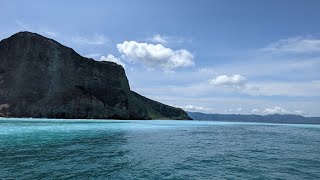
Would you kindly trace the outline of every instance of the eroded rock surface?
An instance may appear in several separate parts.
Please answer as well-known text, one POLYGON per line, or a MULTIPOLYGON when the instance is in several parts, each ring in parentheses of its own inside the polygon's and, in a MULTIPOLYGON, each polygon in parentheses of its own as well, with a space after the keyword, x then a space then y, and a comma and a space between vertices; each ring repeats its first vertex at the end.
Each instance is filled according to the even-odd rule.
POLYGON ((186 113, 181 109, 169 106, 150 100, 131 91, 129 85, 124 69, 121 66, 111 62, 99 62, 92 59, 82 57, 72 49, 62 45, 55 41, 34 33, 26 32, 20 32, 0 42, 0 116, 9 117, 69 118, 121 119, 190 119, 186 113))

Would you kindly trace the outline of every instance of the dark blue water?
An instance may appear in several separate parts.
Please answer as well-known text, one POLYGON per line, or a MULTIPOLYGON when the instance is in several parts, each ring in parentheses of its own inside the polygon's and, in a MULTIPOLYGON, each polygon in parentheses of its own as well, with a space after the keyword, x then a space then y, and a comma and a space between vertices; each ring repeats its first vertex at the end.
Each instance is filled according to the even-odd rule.
POLYGON ((182 121, 91 121, 77 120, 73 121, 65 120, 27 120, 1 119, 0 124, 0 179, 291 179, 320 179, 320 125, 291 125, 217 122, 182 121))

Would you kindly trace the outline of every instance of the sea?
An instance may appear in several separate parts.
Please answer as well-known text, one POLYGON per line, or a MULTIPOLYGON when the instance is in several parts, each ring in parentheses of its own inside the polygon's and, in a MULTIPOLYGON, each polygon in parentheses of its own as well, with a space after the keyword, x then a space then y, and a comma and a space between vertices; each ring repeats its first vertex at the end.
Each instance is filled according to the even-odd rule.
POLYGON ((286 179, 290 180, 313 179, 320 179, 320 125, 251 123, 227 122, 160 120, 63 120, 41 119, 12 119, 0 118, 0 179, 118 179, 210 179, 286 179))

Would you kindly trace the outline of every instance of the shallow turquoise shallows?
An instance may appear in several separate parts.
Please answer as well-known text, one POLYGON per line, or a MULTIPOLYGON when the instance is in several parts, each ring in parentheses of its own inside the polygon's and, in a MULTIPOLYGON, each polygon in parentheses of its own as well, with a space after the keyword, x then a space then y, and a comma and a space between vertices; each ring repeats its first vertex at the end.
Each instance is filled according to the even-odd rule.
POLYGON ((55 120, 33 119, 0 119, 0 179, 253 179, 320 179, 320 125, 299 125, 239 123, 193 121, 140 121, 98 120, 55 120))

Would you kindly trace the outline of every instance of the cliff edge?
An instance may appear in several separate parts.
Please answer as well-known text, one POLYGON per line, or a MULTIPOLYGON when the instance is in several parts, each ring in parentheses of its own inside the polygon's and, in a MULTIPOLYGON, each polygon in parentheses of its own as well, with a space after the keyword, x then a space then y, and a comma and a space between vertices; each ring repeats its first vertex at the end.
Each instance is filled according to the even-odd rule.
POLYGON ((163 104, 144 97, 130 90, 129 84, 124 70, 121 66, 111 62, 101 62, 80 56, 72 49, 62 45, 55 41, 34 33, 26 32, 20 32, 0 42, 0 116, 5 117, 19 117, 85 119, 91 118, 96 119, 191 119, 186 112, 181 109, 169 106, 163 104))

